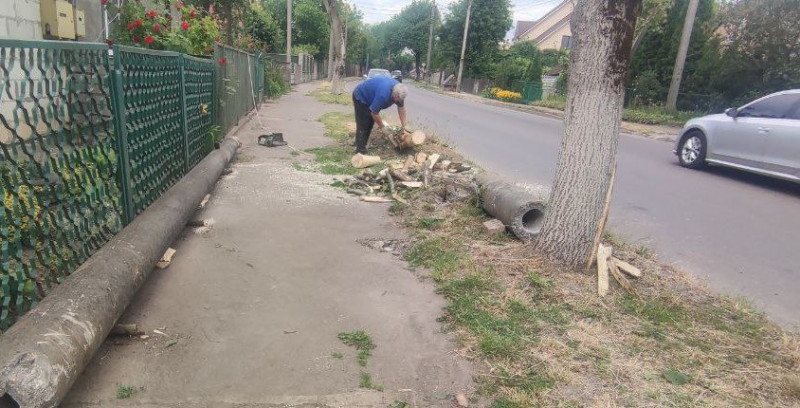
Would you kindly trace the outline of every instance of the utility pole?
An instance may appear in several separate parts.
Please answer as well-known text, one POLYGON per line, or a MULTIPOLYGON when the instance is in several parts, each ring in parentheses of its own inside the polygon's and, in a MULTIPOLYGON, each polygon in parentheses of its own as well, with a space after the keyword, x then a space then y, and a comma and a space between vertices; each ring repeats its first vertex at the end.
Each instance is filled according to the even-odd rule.
MULTIPOLYGON (((431 57, 433 46, 433 40, 434 22, 435 16, 436 4, 435 0, 432 2, 430 22, 429 32, 428 47, 425 70, 429 73, 431 72, 431 57)), ((430 80, 430 75, 428 75, 428 80, 430 80)))
POLYGON ((469 0, 468 5, 466 16, 462 45, 459 66, 457 78, 456 90, 457 94, 461 92, 461 86, 463 71, 465 57, 465 53, 470 22, 471 8, 472 8, 473 0, 469 0))
POLYGON ((679 91, 686 58, 698 6, 699 0, 690 0, 685 19, 680 43, 674 66, 673 74, 667 98, 666 107, 669 110, 676 110, 677 99, 679 91))
POLYGON ((286 60, 289 73, 289 79, 290 85, 293 73, 292 58, 292 0, 287 0, 287 41, 286 60))

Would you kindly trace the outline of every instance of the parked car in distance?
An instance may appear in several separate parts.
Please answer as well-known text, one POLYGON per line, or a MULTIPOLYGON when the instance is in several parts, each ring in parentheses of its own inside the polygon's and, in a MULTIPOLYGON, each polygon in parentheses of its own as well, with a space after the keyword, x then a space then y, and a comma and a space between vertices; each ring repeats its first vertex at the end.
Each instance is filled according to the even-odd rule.
POLYGON ((396 70, 391 72, 391 77, 399 82, 402 82, 403 80, 403 76, 401 71, 400 70, 396 70))
POLYGON ((372 78, 380 76, 391 77, 391 75, 389 71, 385 69, 370 69, 367 75, 365 75, 365 78, 372 78))
POLYGON ((800 182, 800 88, 775 93, 753 101, 739 108, 729 108, 722 114, 715 114, 693 119, 687 122, 676 141, 673 152, 677 155, 681 166, 698 169, 708 164, 725 166, 790 181, 800 182))

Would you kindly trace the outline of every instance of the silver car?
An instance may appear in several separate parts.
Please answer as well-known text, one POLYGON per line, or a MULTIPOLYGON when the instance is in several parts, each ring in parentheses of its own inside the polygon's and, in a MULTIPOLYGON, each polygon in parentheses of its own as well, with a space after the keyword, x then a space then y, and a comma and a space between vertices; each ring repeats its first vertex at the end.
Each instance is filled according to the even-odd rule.
POLYGON ((693 119, 687 122, 676 142, 673 152, 678 156, 680 165, 691 168, 701 168, 707 164, 727 166, 742 170, 791 181, 800 182, 800 89, 775 93, 749 103, 739 108, 729 108, 722 114, 715 114, 693 119))

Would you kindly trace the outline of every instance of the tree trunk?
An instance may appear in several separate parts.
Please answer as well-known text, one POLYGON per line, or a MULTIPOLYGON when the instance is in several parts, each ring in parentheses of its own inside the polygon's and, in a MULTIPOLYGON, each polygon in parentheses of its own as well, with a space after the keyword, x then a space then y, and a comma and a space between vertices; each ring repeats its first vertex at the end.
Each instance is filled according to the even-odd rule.
POLYGON ((327 79, 332 80, 333 76, 333 67, 334 45, 334 39, 333 34, 331 31, 329 34, 329 45, 327 65, 327 79))
POLYGON ((420 72, 421 56, 419 52, 415 51, 414 50, 415 60, 415 64, 416 78, 420 80, 420 72))
POLYGON ((636 35, 632 45, 631 54, 632 57, 636 55, 636 53, 653 22, 655 20, 653 13, 646 18, 641 27, 639 32, 636 35))
POLYGON ((233 43, 233 27, 232 6, 230 2, 225 2, 225 15, 226 21, 225 25, 226 33, 226 44, 232 47, 233 43))
POLYGON ((345 74, 344 59, 345 46, 341 20, 339 15, 338 0, 324 0, 323 2, 327 12, 330 16, 331 28, 331 35, 333 39, 333 58, 332 62, 333 67, 332 83, 332 93, 341 95, 344 91, 344 76, 345 74))
POLYGON ((565 130, 559 155, 557 171, 542 230, 536 244, 538 250, 570 267, 587 268, 592 262, 606 219, 616 165, 616 155, 623 107, 624 81, 630 60, 635 24, 641 0, 578 0, 572 20, 575 46, 571 54, 568 96, 564 122, 565 130))

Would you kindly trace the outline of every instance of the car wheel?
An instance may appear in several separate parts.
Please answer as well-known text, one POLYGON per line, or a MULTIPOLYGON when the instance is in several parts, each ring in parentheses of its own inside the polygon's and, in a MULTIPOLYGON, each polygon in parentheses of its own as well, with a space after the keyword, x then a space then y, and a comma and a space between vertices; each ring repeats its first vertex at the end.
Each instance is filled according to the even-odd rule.
POLYGON ((680 165, 689 168, 698 169, 705 166, 706 150, 706 139, 703 133, 697 130, 689 131, 683 138, 678 149, 678 156, 680 165))

